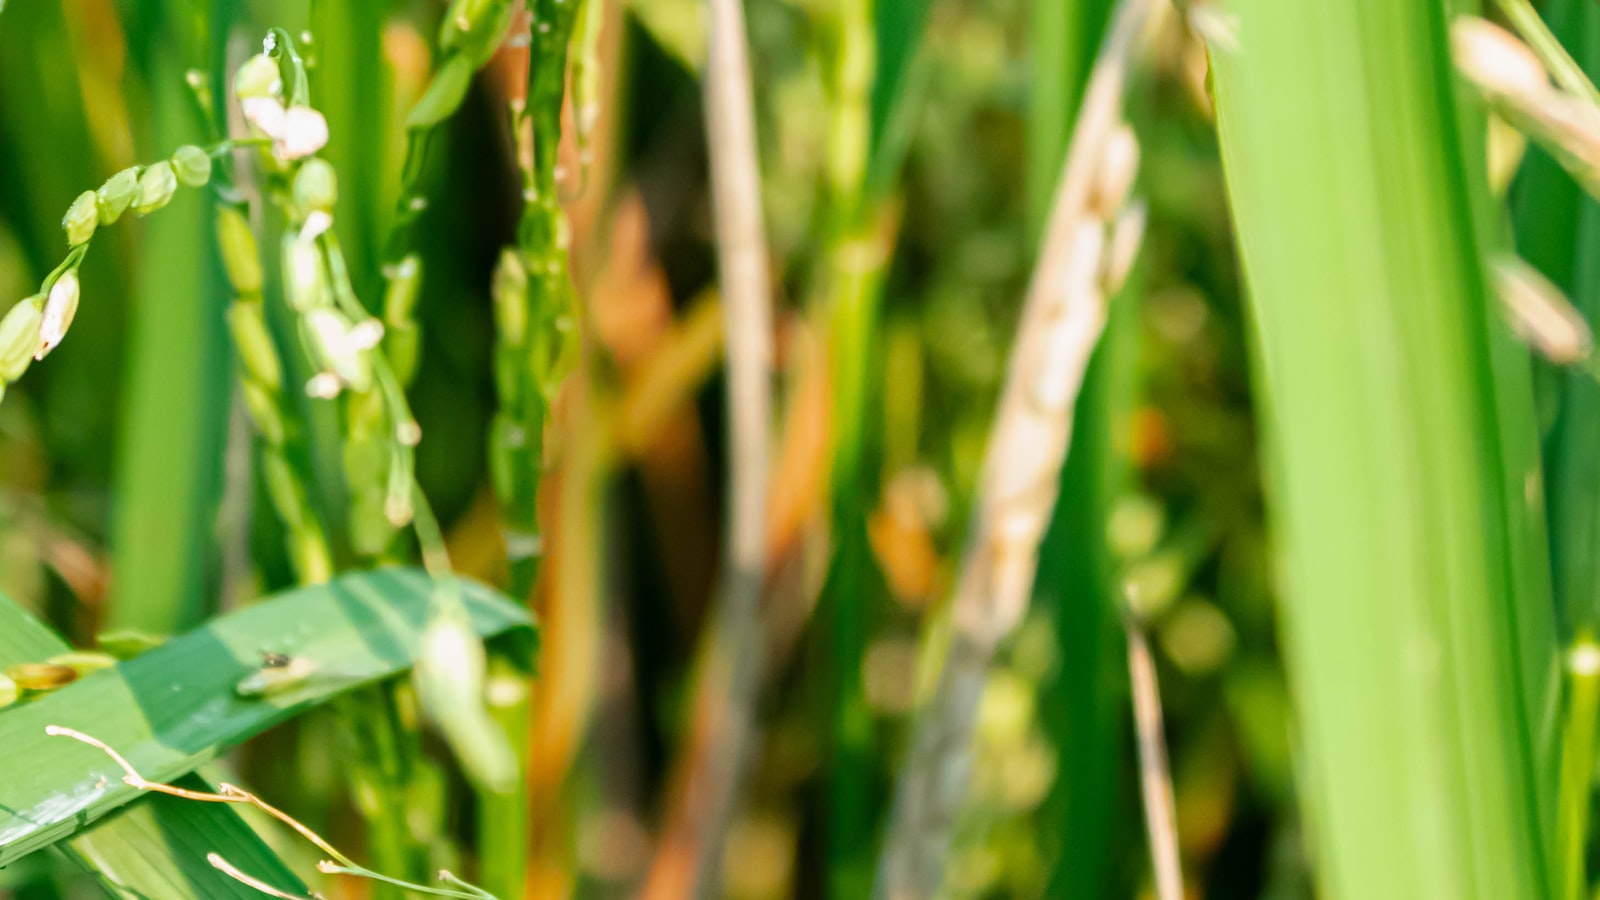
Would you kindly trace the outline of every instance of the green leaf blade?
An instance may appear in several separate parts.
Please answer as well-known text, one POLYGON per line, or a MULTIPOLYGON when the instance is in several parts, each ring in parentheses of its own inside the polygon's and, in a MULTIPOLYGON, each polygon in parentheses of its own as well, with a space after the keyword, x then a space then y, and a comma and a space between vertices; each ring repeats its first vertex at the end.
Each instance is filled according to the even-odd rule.
MULTIPOLYGON (((45 734, 47 724, 75 728, 114 747, 147 779, 164 783, 192 771, 218 752, 337 695, 405 671, 429 614, 432 582, 411 570, 384 570, 350 575, 326 585, 297 590, 236 612, 125 663, 0 714, 0 741, 10 756, 9 776, 0 786, 0 866, 62 838, 140 795, 121 781, 122 771, 98 749, 45 734), (262 652, 284 653, 313 662, 317 673, 294 689, 261 697, 241 698, 234 689, 240 680, 258 669, 262 652)), ((463 598, 479 635, 531 639, 531 624, 524 610, 487 588, 463 582, 463 598)))

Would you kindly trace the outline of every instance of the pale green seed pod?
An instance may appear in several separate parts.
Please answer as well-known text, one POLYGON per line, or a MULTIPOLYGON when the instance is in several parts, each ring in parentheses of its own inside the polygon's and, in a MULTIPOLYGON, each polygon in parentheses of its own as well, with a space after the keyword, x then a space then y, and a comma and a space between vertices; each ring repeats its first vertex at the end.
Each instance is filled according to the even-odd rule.
POLYGON ((263 276, 255 238, 247 219, 237 210, 231 207, 222 207, 218 210, 217 231, 219 246, 225 268, 236 292, 242 295, 258 294, 262 291, 263 276))
POLYGON ((492 419, 489 435, 489 465, 492 485, 498 497, 509 497, 515 495, 525 441, 518 439, 522 432, 522 427, 502 412, 497 412, 492 419))
POLYGON ((495 347, 492 370, 497 395, 502 407, 515 409, 522 399, 522 374, 526 365, 526 361, 523 348, 502 343, 495 347))
POLYGON ((271 446, 262 451, 262 471, 269 495, 285 524, 291 531, 306 527, 310 519, 309 511, 303 495, 299 488, 292 468, 281 452, 271 446))
POLYGON ((385 512, 385 498, 382 492, 363 492, 350 497, 349 524, 353 549, 363 556, 379 556, 388 548, 396 532, 395 527, 389 522, 385 512))
POLYGON ((303 312, 328 305, 329 295, 321 254, 313 241, 300 240, 293 232, 284 235, 282 260, 286 296, 291 306, 298 311, 303 312))
POLYGON ((420 356, 420 332, 413 324, 390 325, 386 328, 382 345, 385 353, 396 376, 402 384, 408 384, 415 373, 420 356))
POLYGON ((527 309, 528 275, 519 251, 506 247, 501 253, 494 272, 491 286, 498 337, 502 343, 521 347, 526 336, 528 313, 527 309))
POLYGON ((69 246, 77 246, 84 243, 92 237, 99 223, 98 196, 96 191, 85 191, 74 200, 64 216, 62 226, 66 232, 69 246))
POLYGON ((4 380, 0 380, 0 403, 4 403, 3 402, 7 387, 7 384, 4 380))
POLYGON ((228 324, 240 358, 251 378, 267 389, 274 391, 281 390, 282 374, 280 361, 265 320, 263 305, 259 302, 239 302, 232 305, 227 312, 228 324))
POLYGON ((251 380, 241 380, 241 391, 248 411, 255 426, 263 438, 269 445, 280 446, 285 443, 285 426, 274 395, 259 383, 251 380))
POLYGON ((43 317, 42 310, 34 297, 19 303, 0 321, 0 381, 10 382, 16 380, 26 371, 40 346, 40 329, 43 317))
POLYGON ((177 179, 182 185, 190 187, 203 187, 209 182, 213 166, 211 158, 202 148, 192 145, 183 145, 176 150, 170 160, 177 179))
POLYGON ((140 175, 138 185, 138 194, 132 208, 135 213, 142 216, 160 209, 169 203, 176 191, 178 184, 172 165, 168 162, 160 162, 146 168, 140 175))
POLYGON ((324 159, 313 157, 304 162, 295 176, 292 187, 294 204, 302 216, 317 211, 332 212, 338 198, 337 175, 333 166, 324 159))
POLYGON ((97 203, 100 225, 113 225, 130 206, 138 193, 139 168, 135 166, 120 171, 109 178, 97 191, 97 203))
POLYGON ((237 71, 234 81, 234 94, 240 100, 259 97, 274 97, 282 92, 282 82, 280 70, 277 63, 263 54, 258 54, 249 58, 237 71))
POLYGON ((474 69, 492 54, 509 24, 514 5, 508 0, 454 0, 441 25, 439 44, 444 50, 459 54, 472 62, 474 69))
POLYGON ((459 107, 469 88, 474 68, 472 61, 465 56, 457 54, 450 57, 437 72, 424 94, 412 108, 405 122, 405 127, 409 130, 428 128, 438 124, 448 118, 459 107))
POLYGON ((383 318, 390 327, 402 326, 411 320, 421 282, 421 258, 415 253, 408 255, 395 265, 385 269, 386 286, 383 304, 383 318))

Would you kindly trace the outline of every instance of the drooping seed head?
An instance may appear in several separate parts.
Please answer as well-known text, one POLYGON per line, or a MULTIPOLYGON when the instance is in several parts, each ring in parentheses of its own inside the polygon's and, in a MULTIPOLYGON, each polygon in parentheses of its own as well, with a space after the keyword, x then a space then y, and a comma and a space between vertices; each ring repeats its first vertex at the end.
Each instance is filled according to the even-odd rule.
POLYGON ((73 321, 79 303, 80 291, 79 279, 74 270, 69 270, 60 276, 52 287, 46 301, 40 326, 38 347, 34 359, 42 360, 63 340, 73 321))
POLYGON ((176 191, 178 184, 176 175, 171 164, 164 161, 145 168, 140 175, 138 185, 138 194, 132 208, 135 213, 141 216, 160 209, 169 203, 176 191))
POLYGON ((187 187, 201 187, 209 183, 213 166, 211 158, 202 148, 192 145, 185 145, 178 148, 171 158, 172 167, 179 182, 187 187))
POLYGON ((97 193, 93 191, 85 191, 76 198, 64 215, 62 226, 66 232, 69 246, 78 246, 91 238, 97 227, 99 220, 97 193))
POLYGON ((135 166, 120 171, 109 178, 97 191, 97 203, 100 225, 113 225, 130 206, 138 193, 139 168, 135 166))

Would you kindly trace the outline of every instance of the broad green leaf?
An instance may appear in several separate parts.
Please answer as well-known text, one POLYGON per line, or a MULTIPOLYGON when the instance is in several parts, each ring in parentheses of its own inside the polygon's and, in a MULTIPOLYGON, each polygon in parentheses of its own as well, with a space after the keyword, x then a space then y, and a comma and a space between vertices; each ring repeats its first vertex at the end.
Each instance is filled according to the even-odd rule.
MULTIPOLYGON (((147 779, 166 782, 186 774, 221 751, 334 696, 405 671, 411 665, 416 642, 429 616, 432 582, 416 571, 392 569, 350 575, 328 584, 289 592, 216 620, 143 655, 34 700, 0 712, 0 745, 6 748, 7 778, 0 785, 0 866, 69 835, 140 795, 121 781, 122 771, 100 750, 44 733, 49 724, 77 729, 115 748, 147 779), (258 696, 243 697, 237 689, 241 681, 259 670, 264 652, 287 654, 312 666, 308 678, 258 696)), ((486 638, 507 634, 529 649, 534 638, 526 611, 486 588, 465 582, 463 595, 475 629, 486 638)))
MULTIPOLYGON (((260 893, 217 871, 206 859, 207 852, 217 852, 234 865, 283 891, 304 893, 306 887, 229 805, 196 803, 152 793, 66 841, 63 850, 97 875, 110 893, 121 896, 189 900, 260 897, 260 893)), ((0 594, 0 665, 38 661, 71 649, 68 644, 10 600, 0 594)), ((176 783, 190 790, 213 790, 201 778, 190 774, 176 783)))
POLYGON ((1112 4, 1107 0, 1087 0, 1068 4, 1057 0, 1034 0, 1029 30, 1031 75, 1027 151, 1027 204, 1029 232, 1035 241, 1041 235, 1080 98, 1105 29, 1112 4))
MULTIPOLYGON (((212 202, 203 191, 185 190, 171 204, 143 221, 135 271, 116 471, 116 497, 111 533, 112 567, 116 573, 108 625, 165 632, 189 629, 204 618, 217 555, 215 536, 229 408, 231 372, 221 287, 223 280, 213 245, 212 202)), ((131 56, 145 77, 150 96, 151 131, 137 153, 146 162, 164 159, 179 145, 204 140, 185 79, 187 68, 208 63, 200 36, 186 27, 184 16, 152 0, 143 0, 132 15, 139 23, 130 31, 131 56)), ((91 257, 90 268, 104 263, 91 257)))
POLYGON ((1511 486, 1537 483, 1525 355, 1518 374, 1484 276, 1482 234, 1486 181, 1463 144, 1443 5, 1372 0, 1238 0, 1236 50, 1212 47, 1213 73, 1228 188, 1250 292, 1257 382, 1271 466, 1273 521, 1283 559, 1283 635, 1298 714, 1321 895, 1330 898, 1536 898, 1553 894, 1553 800, 1542 731, 1555 652, 1549 592, 1536 589, 1539 540, 1511 486))

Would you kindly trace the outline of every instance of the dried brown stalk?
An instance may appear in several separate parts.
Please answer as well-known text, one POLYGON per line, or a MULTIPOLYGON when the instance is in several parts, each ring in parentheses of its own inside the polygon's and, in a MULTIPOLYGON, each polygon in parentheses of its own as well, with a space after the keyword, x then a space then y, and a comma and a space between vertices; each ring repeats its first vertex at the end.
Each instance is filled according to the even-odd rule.
POLYGON ((772 306, 745 24, 741 0, 708 0, 711 32, 704 78, 719 275, 725 317, 728 399, 731 416, 731 488, 727 559, 708 643, 697 680, 693 731, 678 776, 659 854, 653 862, 645 890, 646 897, 693 897, 709 893, 749 741, 764 648, 759 609, 763 582, 769 442, 772 306))
POLYGON ((1128 614, 1124 619, 1128 650, 1128 661, 1139 761, 1141 791, 1145 812, 1148 841, 1158 900, 1184 900, 1174 800, 1164 733, 1157 675, 1143 625, 1128 614))
POLYGON ((910 753, 898 784, 875 894, 892 900, 931 897, 939 887, 954 821, 965 794, 972 760, 971 728, 988 667, 998 645, 1018 624, 1027 608, 1041 538, 1059 490, 1058 475, 1068 449, 1075 403, 1092 352, 1103 329, 1106 313, 1107 229, 1127 198, 1113 196, 1132 181, 1120 167, 1128 158, 1120 116, 1125 86, 1137 55, 1155 34, 1169 0, 1121 0, 1091 77, 1057 191, 1052 214, 1024 306, 955 593, 951 601, 953 633, 933 697, 916 717, 910 753))

